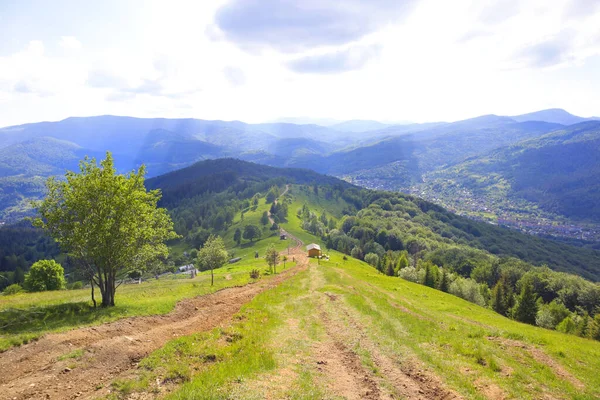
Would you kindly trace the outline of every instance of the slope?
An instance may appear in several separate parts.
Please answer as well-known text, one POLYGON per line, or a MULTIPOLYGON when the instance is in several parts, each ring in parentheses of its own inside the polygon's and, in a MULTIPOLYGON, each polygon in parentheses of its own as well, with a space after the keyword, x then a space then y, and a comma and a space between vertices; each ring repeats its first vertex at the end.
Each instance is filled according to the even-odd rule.
MULTIPOLYGON (((489 310, 448 294, 395 277, 386 277, 367 264, 331 250, 329 260, 312 261, 307 269, 263 278, 256 285, 226 290, 180 303, 173 313, 164 316, 124 319, 115 323, 47 336, 36 344, 30 344, 1 355, 0 362, 10 366, 0 382, 0 388, 12 398, 42 398, 66 393, 79 398, 106 396, 114 398, 234 398, 238 399, 331 398, 370 399, 415 398, 424 399, 575 398, 591 399, 600 396, 600 378, 596 372, 600 365, 600 344, 596 342, 511 321, 489 310)), ((291 205, 306 203, 312 210, 324 209, 336 215, 326 197, 326 186, 316 190, 299 185, 290 188, 291 205)), ((322 240, 298 229, 302 219, 292 214, 283 226, 288 231, 316 242, 322 240)), ((151 300, 143 285, 132 285, 138 288, 138 299, 151 300)), ((378 209, 372 204, 365 212, 378 209)), ((413 217, 422 220, 422 214, 413 217)))
POLYGON ((591 121, 574 125, 538 138, 499 149, 485 156, 476 157, 431 176, 430 184, 435 185, 438 181, 455 182, 457 188, 460 186, 486 196, 498 198, 505 196, 510 200, 524 200, 549 213, 561 215, 574 220, 600 222, 600 199, 598 195, 600 188, 597 178, 600 166, 600 122, 591 121))

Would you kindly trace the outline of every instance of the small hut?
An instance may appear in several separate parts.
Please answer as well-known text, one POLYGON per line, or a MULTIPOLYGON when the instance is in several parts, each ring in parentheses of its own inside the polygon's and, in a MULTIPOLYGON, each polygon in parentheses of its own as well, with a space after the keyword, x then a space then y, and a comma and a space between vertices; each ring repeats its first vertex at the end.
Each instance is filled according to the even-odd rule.
POLYGON ((308 254, 309 257, 319 257, 321 254, 321 249, 319 245, 314 243, 310 244, 306 247, 308 254))

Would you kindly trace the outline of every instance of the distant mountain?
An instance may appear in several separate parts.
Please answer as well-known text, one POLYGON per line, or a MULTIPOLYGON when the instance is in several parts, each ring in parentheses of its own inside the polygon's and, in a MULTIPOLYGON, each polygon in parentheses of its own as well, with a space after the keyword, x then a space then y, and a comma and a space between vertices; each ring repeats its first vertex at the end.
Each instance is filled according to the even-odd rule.
POLYGON ((600 121, 588 121, 572 125, 540 137, 497 149, 486 155, 474 157, 438 173, 435 178, 445 182, 452 182, 474 191, 488 195, 522 199, 537 205, 544 210, 578 220, 600 222, 600 144, 600 121))
MULTIPOLYGON (((12 220, 17 219, 27 214, 30 208, 29 200, 41 196, 44 192, 45 177, 56 175, 63 175, 68 170, 74 170, 78 168, 78 162, 86 156, 99 158, 104 156, 103 152, 98 152, 85 149, 74 143, 47 137, 39 137, 5 147, 0 149, 0 220, 12 220)), ((117 157, 118 166, 123 167, 123 164, 127 164, 123 157, 117 157)))
POLYGON ((330 126, 330 128, 341 131, 348 132, 363 132, 376 130, 383 129, 389 126, 389 124, 385 124, 377 121, 369 120, 350 120, 330 126))
MULTIPOLYGON (((47 176, 64 174, 64 169, 75 168, 79 159, 86 155, 103 158, 106 151, 112 151, 121 173, 146 164, 149 177, 185 167, 198 161, 224 157, 233 157, 277 167, 309 168, 321 173, 334 175, 357 181, 366 186, 397 190, 406 188, 421 181, 424 174, 519 141, 540 136, 563 127, 559 124, 541 121, 516 122, 513 118, 494 115, 487 115, 448 124, 444 122, 387 126, 375 121, 348 121, 329 127, 312 124, 275 123, 249 124, 238 121, 216 121, 193 119, 138 118, 113 116, 69 118, 62 121, 20 125, 0 129, 0 150, 6 150, 4 158, 0 157, 0 178, 11 178, 11 183, 5 183, 10 189, 32 187, 18 184, 26 177, 40 183, 47 176), (40 140, 53 141, 44 145, 40 140)), ((13 197, 23 200, 29 197, 17 192, 13 197)))
POLYGON ((281 117, 270 122, 275 123, 287 123, 303 125, 304 124, 311 124, 318 125, 326 127, 340 123, 342 121, 336 119, 328 118, 322 118, 300 117, 281 117))
POLYGON ((590 120, 597 120, 597 117, 585 118, 573 115, 562 109, 548 109, 535 112, 509 117, 518 122, 533 121, 541 121, 566 125, 571 125, 590 120))

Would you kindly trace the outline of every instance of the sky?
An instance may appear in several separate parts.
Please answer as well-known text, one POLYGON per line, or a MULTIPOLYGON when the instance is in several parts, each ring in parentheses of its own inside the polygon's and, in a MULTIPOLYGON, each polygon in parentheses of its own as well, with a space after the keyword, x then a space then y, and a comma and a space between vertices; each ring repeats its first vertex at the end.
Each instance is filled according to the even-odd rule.
POLYGON ((66 1, 0 0, 0 126, 104 114, 150 117, 216 119, 261 122, 287 118, 372 119, 386 122, 403 121, 454 121, 486 114, 515 115, 548 108, 561 108, 586 118, 600 114, 600 0, 363 0, 255 0, 149 1, 136 0, 66 1))

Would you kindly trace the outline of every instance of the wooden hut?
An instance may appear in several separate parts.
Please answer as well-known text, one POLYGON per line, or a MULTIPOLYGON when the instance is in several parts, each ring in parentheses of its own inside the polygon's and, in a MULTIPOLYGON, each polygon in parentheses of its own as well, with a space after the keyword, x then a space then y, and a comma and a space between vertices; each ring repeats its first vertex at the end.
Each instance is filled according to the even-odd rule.
POLYGON ((317 257, 321 256, 321 249, 319 245, 314 243, 310 244, 306 247, 308 254, 309 257, 317 257))

